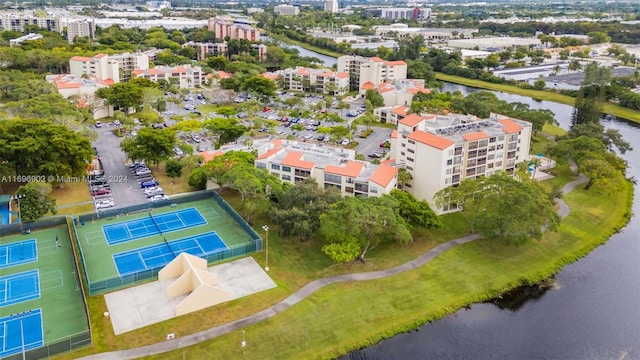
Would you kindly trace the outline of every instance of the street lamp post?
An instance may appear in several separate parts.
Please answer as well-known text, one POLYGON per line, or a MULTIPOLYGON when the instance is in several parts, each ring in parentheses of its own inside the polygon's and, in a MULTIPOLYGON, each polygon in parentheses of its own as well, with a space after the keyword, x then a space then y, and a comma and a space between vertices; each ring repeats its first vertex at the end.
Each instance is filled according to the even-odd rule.
POLYGON ((268 260, 268 240, 269 228, 267 225, 263 225, 263 227, 262 227, 265 232, 266 236, 265 237, 265 253, 266 259, 265 266, 264 270, 268 272, 269 271, 268 260))
POLYGON ((25 231, 23 229, 22 212, 21 208, 20 199, 24 198, 27 196, 23 194, 18 194, 20 195, 15 195, 11 198, 14 200, 17 200, 18 208, 18 219, 20 223, 21 232, 25 231))

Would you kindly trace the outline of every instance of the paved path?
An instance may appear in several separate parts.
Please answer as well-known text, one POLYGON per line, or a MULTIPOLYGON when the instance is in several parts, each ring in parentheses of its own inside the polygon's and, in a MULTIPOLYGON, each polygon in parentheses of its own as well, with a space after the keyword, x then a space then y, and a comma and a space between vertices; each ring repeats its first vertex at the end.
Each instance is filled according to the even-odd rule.
MULTIPOLYGON (((318 279, 306 285, 282 301, 262 311, 238 320, 173 340, 131 349, 102 353, 88 356, 81 359, 106 360, 133 359, 167 352, 191 346, 229 333, 272 317, 286 310, 317 291, 329 285, 342 282, 373 280, 395 275, 407 271, 415 269, 422 266, 440 254, 454 247, 480 239, 479 235, 473 234, 468 236, 447 242, 437 246, 421 256, 413 260, 390 269, 370 272, 339 275, 318 279)), ((587 180, 583 175, 579 175, 578 179, 568 183, 562 189, 562 193, 567 193, 587 180)), ((570 210, 565 200, 559 199, 559 214, 563 219, 569 214, 570 210)))

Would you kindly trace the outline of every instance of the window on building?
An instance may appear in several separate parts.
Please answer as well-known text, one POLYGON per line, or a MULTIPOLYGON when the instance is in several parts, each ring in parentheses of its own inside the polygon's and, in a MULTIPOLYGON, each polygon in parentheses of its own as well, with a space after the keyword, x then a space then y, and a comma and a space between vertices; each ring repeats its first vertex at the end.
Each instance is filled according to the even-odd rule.
POLYGON ((285 174, 281 175, 282 180, 286 181, 290 181, 291 180, 291 176, 289 175, 283 175, 285 174))
POLYGON ((492 143, 496 142, 496 137, 491 137, 489 140, 490 143, 492 143))
POLYGON ((378 192, 378 191, 377 187, 373 186, 369 188, 369 192, 372 193, 377 194, 378 192))
POLYGON ((410 157, 407 157, 407 161, 412 162, 414 162, 414 159, 410 157))
POLYGON ((488 144, 488 140, 484 139, 486 140, 480 140, 478 143, 478 147, 481 148, 486 148, 488 144))
POLYGON ((505 147, 504 146, 503 144, 499 144, 496 146, 496 150, 501 150, 505 147))
POLYGON ((256 168, 261 169, 266 169, 266 167, 267 167, 265 163, 257 162, 256 164, 256 168))
POLYGON ((453 159, 449 159, 448 161, 447 159, 447 166, 451 166, 453 163, 453 159))
POLYGON ((410 153, 415 153, 415 150, 409 148, 409 149, 406 150, 410 153))
POLYGON ((469 142, 468 147, 468 149, 476 149, 478 146, 478 142, 476 141, 471 141, 473 142, 469 142))
POLYGON ((327 174, 325 174, 324 177, 325 182, 328 182, 337 184, 341 184, 342 182, 342 177, 337 175, 327 174))
POLYGON ((271 167, 272 170, 280 170, 280 165, 276 164, 272 164, 271 167))
POLYGON ((454 159, 454 165, 458 165, 461 164, 462 160, 462 157, 460 156, 456 156, 454 159))
POLYGON ((291 167, 287 166, 282 166, 281 169, 284 172, 291 172, 291 167))
POLYGON ((463 150, 463 148, 461 147, 456 147, 454 151, 454 155, 461 155, 463 150))
POLYGON ((406 169, 410 171, 413 171, 413 168, 409 166, 406 166, 406 169))
POLYGON ((408 141, 409 144, 415 144, 415 141, 410 139, 408 141))
POLYGON ((498 140, 499 142, 503 142, 505 138, 505 137, 504 135, 500 135, 499 137, 498 135, 498 140))
POLYGON ((452 173, 452 168, 447 168, 445 172, 447 176, 448 175, 451 175, 452 173))
POLYGON ((475 158, 477 155, 477 150, 473 150, 468 152, 468 158, 475 158))

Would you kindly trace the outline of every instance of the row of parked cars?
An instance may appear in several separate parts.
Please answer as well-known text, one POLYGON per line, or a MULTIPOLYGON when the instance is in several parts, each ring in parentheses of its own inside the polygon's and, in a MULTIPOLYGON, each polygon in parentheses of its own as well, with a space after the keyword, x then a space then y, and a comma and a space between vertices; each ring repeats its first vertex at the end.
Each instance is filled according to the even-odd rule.
POLYGON ((140 161, 136 161, 129 166, 131 172, 133 173, 140 185, 140 187, 146 196, 149 202, 153 203, 161 201, 164 201, 169 199, 162 188, 159 185, 158 181, 152 175, 151 171, 145 163, 140 161))

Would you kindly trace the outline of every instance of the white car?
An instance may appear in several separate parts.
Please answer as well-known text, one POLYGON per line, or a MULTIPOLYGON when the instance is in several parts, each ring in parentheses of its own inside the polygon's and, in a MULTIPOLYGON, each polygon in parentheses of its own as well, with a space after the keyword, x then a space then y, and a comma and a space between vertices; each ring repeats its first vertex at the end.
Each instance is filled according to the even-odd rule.
POLYGON ((136 131, 132 131, 131 134, 131 136, 135 137, 137 134, 137 132, 136 131))
POLYGON ((163 192, 163 189, 161 187, 157 186, 153 187, 151 187, 144 189, 144 193, 147 195, 152 194, 154 192, 163 192))
POLYGON ((152 174, 151 173, 150 169, 146 168, 141 168, 135 172, 136 176, 148 175, 152 174))
POLYGON ((103 200, 95 202, 95 208, 98 209, 112 208, 115 204, 113 200, 103 200))
POLYGON ((167 200, 169 200, 168 196, 167 196, 163 194, 157 194, 159 195, 154 195, 147 200, 152 203, 167 200))
POLYGON ((314 136, 311 134, 306 134, 305 136, 304 134, 304 139, 310 139, 314 136))
POLYGON ((96 121, 95 126, 97 128, 101 128, 102 126, 102 122, 100 121, 96 121))
POLYGON ((192 140, 197 143, 200 143, 201 142, 201 138, 197 135, 192 135, 192 140))
POLYGON ((350 143, 349 139, 343 139, 340 144, 343 145, 348 145, 350 143))
POLYGON ((115 120, 113 123, 113 125, 118 126, 122 125, 121 124, 121 123, 119 120, 115 120))

